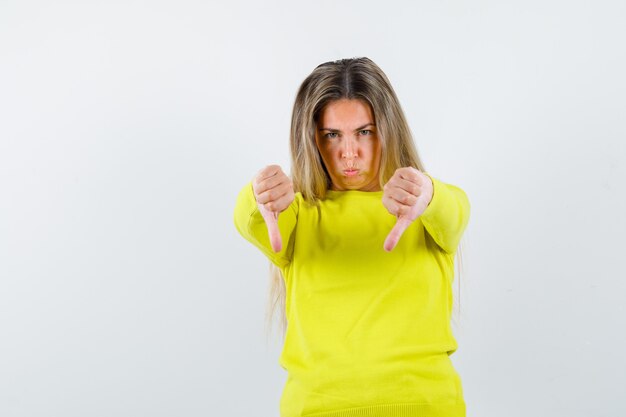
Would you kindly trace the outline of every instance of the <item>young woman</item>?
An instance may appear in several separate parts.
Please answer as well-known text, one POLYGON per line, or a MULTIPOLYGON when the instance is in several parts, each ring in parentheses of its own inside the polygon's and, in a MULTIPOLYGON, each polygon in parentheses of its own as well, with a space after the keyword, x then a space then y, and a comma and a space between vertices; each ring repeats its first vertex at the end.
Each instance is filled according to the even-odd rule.
POLYGON ((450 327, 455 254, 469 219, 470 203, 463 190, 425 173, 396 94, 382 70, 367 57, 322 63, 304 80, 297 93, 292 115, 290 142, 292 161, 290 178, 277 164, 264 167, 239 192, 234 213, 235 226, 242 236, 261 250, 271 260, 284 303, 284 316, 288 324, 279 363, 288 373, 280 402, 280 417, 318 417, 379 416, 460 417, 466 414, 461 380, 448 357, 458 349, 450 327))

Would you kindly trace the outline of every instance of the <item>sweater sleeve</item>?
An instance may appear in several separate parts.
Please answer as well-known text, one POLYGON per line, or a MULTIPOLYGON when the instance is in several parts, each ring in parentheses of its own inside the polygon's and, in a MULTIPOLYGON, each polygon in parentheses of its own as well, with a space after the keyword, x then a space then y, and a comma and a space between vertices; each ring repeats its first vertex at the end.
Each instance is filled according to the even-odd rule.
POLYGON ((263 254, 272 262, 279 267, 283 267, 290 263, 293 252, 293 242, 292 235, 294 231, 297 220, 299 192, 290 206, 279 214, 278 219, 278 225, 280 232, 282 243, 282 248, 280 252, 276 252, 272 249, 266 224, 258 208, 256 200, 253 193, 252 182, 248 182, 240 191, 237 197, 234 213, 234 223, 237 230, 244 238, 260 249, 263 254))
POLYGON ((433 181, 433 196, 430 203, 420 217, 424 226, 430 235, 441 248, 450 255, 455 253, 463 233, 468 223, 470 214, 470 205, 469 200, 465 192, 460 188, 453 185, 442 182, 425 173, 433 181))

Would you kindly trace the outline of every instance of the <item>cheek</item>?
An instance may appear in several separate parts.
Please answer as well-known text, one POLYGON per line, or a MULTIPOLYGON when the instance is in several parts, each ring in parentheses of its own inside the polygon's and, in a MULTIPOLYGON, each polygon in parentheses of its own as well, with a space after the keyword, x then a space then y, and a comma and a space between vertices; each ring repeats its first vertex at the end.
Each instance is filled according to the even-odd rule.
POLYGON ((322 156, 325 161, 330 161, 332 158, 332 153, 326 148, 322 148, 321 147, 320 152, 322 156))
POLYGON ((328 155, 328 150, 319 144, 319 142, 316 142, 316 144, 317 150, 321 157, 324 161, 327 161, 328 159, 329 153, 328 155))
POLYGON ((330 162, 334 162, 337 160, 339 160, 340 156, 338 156, 338 151, 332 146, 330 145, 325 147, 322 151, 323 154, 325 159, 330 162))
POLYGON ((368 148, 368 152, 370 157, 373 162, 376 162, 380 160, 381 154, 381 149, 380 145, 377 141, 370 144, 372 145, 368 148))
POLYGON ((328 148, 318 148, 323 161, 327 168, 328 169, 332 170, 337 164, 337 158, 335 158, 333 151, 327 147, 328 148))

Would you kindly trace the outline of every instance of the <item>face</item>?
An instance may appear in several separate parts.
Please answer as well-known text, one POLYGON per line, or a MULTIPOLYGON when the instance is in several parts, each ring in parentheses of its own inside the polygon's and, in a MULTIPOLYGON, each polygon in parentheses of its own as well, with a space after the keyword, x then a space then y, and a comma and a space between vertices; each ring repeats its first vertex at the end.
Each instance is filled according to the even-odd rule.
POLYGON ((331 189, 341 191, 349 190, 372 191, 380 191, 378 177, 381 155, 381 148, 374 119, 372 110, 368 103, 357 99, 341 99, 328 103, 321 113, 315 136, 316 144, 332 182, 331 189))

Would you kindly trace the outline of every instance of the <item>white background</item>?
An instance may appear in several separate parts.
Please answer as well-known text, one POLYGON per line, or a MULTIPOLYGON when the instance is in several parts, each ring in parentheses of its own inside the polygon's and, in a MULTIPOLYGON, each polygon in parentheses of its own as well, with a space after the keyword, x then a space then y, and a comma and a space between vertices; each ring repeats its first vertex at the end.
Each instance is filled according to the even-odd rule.
POLYGON ((400 99, 428 173, 467 191, 473 212, 462 243, 463 265, 453 327, 460 348, 451 358, 463 381, 468 417, 567 416, 625 416, 626 294, 624 265, 626 150, 626 4, 622 1, 321 1, 223 2, 191 1, 0 1, 0 416, 40 416, 276 416, 286 372, 277 364, 281 347, 277 332, 266 343, 263 320, 268 287, 268 260, 235 232, 232 217, 236 194, 263 166, 277 162, 289 171, 288 136, 291 107, 300 82, 321 62, 355 56, 369 56, 387 73, 400 99))

